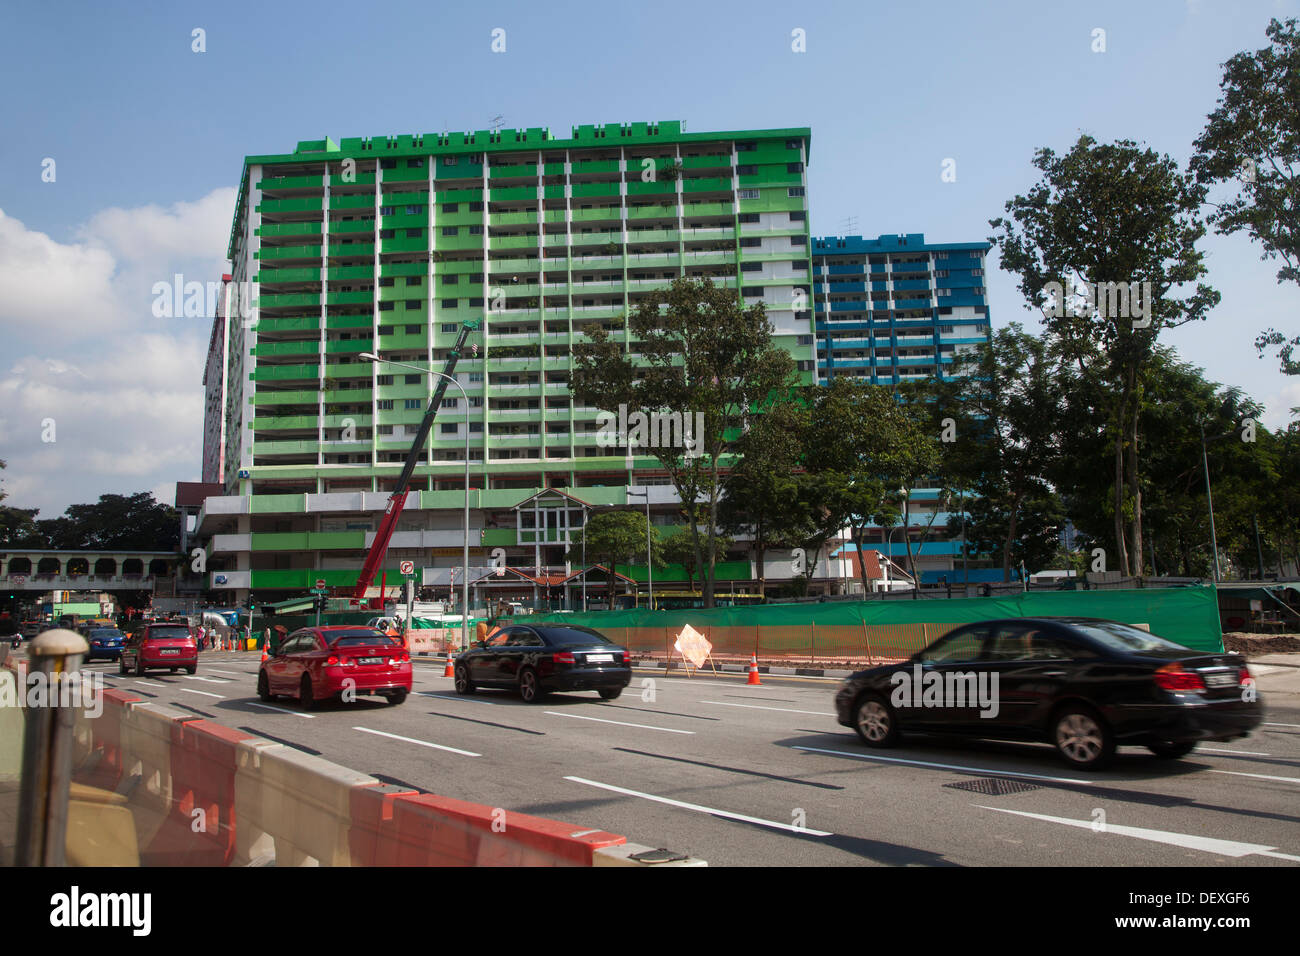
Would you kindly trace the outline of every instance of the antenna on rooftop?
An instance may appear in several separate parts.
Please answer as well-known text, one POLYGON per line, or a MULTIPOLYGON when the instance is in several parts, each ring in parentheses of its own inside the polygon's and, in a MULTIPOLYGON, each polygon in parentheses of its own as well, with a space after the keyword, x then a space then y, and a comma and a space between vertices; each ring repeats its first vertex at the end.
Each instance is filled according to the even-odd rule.
POLYGON ((848 216, 840 220, 842 230, 841 234, 846 236, 855 234, 858 227, 858 216, 848 216))
POLYGON ((489 127, 492 133, 499 133, 503 125, 503 115, 496 115, 489 122, 489 127))

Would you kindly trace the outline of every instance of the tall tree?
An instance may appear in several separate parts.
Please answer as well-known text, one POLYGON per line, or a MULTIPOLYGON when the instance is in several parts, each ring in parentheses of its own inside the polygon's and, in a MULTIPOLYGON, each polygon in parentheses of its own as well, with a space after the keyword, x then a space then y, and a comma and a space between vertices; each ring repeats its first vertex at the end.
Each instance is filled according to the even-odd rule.
MULTIPOLYGON (((1218 103, 1196 143, 1190 166, 1200 183, 1233 185, 1233 193, 1218 204, 1208 220, 1221 235, 1244 232, 1262 247, 1261 259, 1282 259, 1277 281, 1300 283, 1300 25, 1295 18, 1284 21, 1271 19, 1265 33, 1271 44, 1255 51, 1238 53, 1224 63, 1218 103)), ((1270 328, 1256 339, 1260 353, 1277 346, 1284 372, 1300 375, 1300 360, 1293 355, 1300 339, 1270 328)))
POLYGON ((742 309, 735 292, 704 279, 681 278, 640 302, 617 337, 599 326, 589 329, 588 340, 577 345, 570 388, 576 400, 614 414, 622 404, 629 413, 680 415, 693 424, 702 415, 703 427, 690 448, 661 440, 644 448, 667 470, 677 492, 697 551, 705 607, 714 607, 714 568, 717 558, 718 508, 722 493, 722 475, 731 462, 731 447, 750 415, 761 413, 795 382, 795 366, 788 353, 772 343, 773 328, 761 303, 742 309))
POLYGON ((1049 341, 1080 375, 1103 384, 1107 433, 1113 461, 1114 532, 1123 574, 1140 573, 1143 563, 1140 425, 1150 357, 1163 330, 1203 319, 1221 296, 1200 280, 1207 271, 1196 245, 1207 229, 1199 213, 1207 188, 1181 172, 1175 160, 1127 140, 1102 145, 1084 134, 1064 156, 1046 148, 1037 150, 1033 164, 1044 174, 1041 182, 1005 203, 1007 217, 990 220, 1003 268, 1017 275, 1028 308, 1041 308, 1049 341), (1176 293, 1193 282, 1196 288, 1181 296, 1176 293), (1081 303, 1076 293, 1081 284, 1085 292, 1081 303))

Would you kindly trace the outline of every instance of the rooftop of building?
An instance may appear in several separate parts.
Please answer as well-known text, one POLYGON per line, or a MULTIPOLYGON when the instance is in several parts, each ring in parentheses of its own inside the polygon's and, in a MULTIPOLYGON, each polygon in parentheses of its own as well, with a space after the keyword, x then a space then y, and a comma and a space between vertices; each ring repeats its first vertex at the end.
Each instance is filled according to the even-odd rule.
POLYGON ((276 165, 341 160, 453 155, 468 153, 505 153, 544 148, 549 150, 622 146, 643 146, 664 143, 712 142, 716 140, 798 138, 804 141, 806 160, 810 153, 811 128, 802 127, 686 133, 681 121, 596 124, 572 126, 569 138, 555 138, 547 127, 343 138, 339 143, 330 138, 298 142, 293 153, 246 155, 244 163, 227 257, 233 253, 234 235, 248 187, 249 168, 255 165, 276 165))
POLYGON ((990 242, 926 243, 923 233, 883 234, 874 239, 868 239, 859 235, 813 238, 813 256, 826 255, 850 255, 876 253, 899 253, 929 251, 950 251, 969 250, 987 252, 991 247, 990 242))

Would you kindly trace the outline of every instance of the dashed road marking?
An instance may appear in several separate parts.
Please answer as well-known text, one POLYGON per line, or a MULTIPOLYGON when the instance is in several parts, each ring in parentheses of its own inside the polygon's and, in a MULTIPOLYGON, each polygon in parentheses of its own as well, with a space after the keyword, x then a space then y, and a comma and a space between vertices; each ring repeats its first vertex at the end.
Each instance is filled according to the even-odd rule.
POLYGON ((351 729, 362 732, 385 737, 426 747, 450 752, 471 757, 481 757, 481 754, 403 736, 357 726, 351 729))
POLYGON ((679 734, 694 735, 694 731, 683 730, 611 720, 553 711, 544 711, 545 714, 625 726, 679 734))
POLYGON ((1089 780, 1059 777, 1004 770, 948 764, 869 754, 792 745, 792 749, 803 751, 850 757, 860 759, 951 770, 979 775, 1010 776, 1082 785, 1094 783, 1089 780))
POLYGON ((827 716, 832 717, 837 716, 831 712, 823 712, 783 708, 722 702, 705 700, 700 700, 698 703, 739 708, 754 709, 792 713, 808 715, 827 716))

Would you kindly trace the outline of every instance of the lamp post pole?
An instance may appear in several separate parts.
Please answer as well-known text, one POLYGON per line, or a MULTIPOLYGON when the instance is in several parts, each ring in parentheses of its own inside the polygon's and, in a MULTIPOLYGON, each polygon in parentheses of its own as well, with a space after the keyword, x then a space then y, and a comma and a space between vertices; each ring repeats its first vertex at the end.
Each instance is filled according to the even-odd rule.
POLYGON ((367 361, 411 369, 426 375, 445 379, 460 390, 465 406, 464 488, 463 537, 463 569, 462 592, 462 635, 461 648, 462 652, 468 649, 469 601, 468 559, 469 539, 469 498, 470 486, 469 423, 469 407, 468 396, 464 388, 455 377, 439 372, 404 363, 383 359, 372 353, 363 353, 360 357, 367 361))
POLYGON ((1203 421, 1200 425, 1200 433, 1203 455, 1203 464, 1207 495, 1207 501, 1210 523, 1213 564, 1214 583, 1218 583, 1220 575, 1217 546, 1217 538, 1214 519, 1212 496, 1208 465, 1208 456, 1203 421))
POLYGON ((644 492, 627 492, 628 497, 645 495, 646 503, 647 538, 647 568, 649 593, 648 597, 649 609, 654 610, 653 597, 653 574, 651 548, 651 532, 648 487, 644 492))

